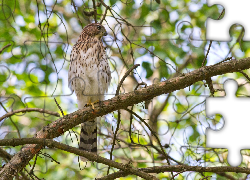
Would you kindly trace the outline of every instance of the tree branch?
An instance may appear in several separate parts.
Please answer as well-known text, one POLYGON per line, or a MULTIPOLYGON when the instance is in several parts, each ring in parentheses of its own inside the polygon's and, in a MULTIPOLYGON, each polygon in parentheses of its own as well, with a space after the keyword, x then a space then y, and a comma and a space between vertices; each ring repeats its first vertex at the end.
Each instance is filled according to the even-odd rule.
POLYGON ((96 24, 97 22, 97 18, 96 17, 97 11, 96 7, 95 0, 92 0, 93 4, 94 11, 93 9, 94 13, 94 18, 96 24))
MULTIPOLYGON (((0 140, 0 146, 15 146, 24 145, 32 143, 39 144, 43 146, 46 146, 50 148, 55 148, 63 150, 77 155, 82 156, 92 161, 93 161, 107 165, 122 170, 106 176, 98 179, 100 180, 109 179, 113 179, 126 176, 132 174, 139 176, 146 179, 152 180, 153 177, 146 173, 154 173, 175 172, 186 172, 190 171, 199 172, 212 172, 220 174, 225 176, 224 172, 233 172, 250 174, 250 168, 240 167, 232 167, 228 166, 212 167, 190 166, 184 165, 162 166, 156 166, 148 168, 135 168, 128 165, 123 165, 125 164, 115 162, 111 160, 104 158, 94 153, 86 151, 61 143, 55 141, 50 139, 27 138, 19 138, 21 139, 15 138, 17 139, 8 139, 0 140)), ((23 147, 24 150, 27 147, 23 147)))
POLYGON ((8 153, 4 150, 5 149, 0 148, 0 157, 4 158, 6 163, 7 162, 13 157, 8 153))
POLYGON ((103 0, 100 0, 101 4, 105 7, 105 11, 103 16, 101 20, 100 19, 100 23, 101 25, 106 16, 107 12, 108 9, 109 11, 110 7, 103 2, 103 0))
MULTIPOLYGON (((142 171, 148 173, 155 173, 174 172, 187 172, 191 171, 203 173, 204 172, 211 172, 218 173, 219 175, 226 174, 223 172, 231 172, 244 173, 248 174, 250 173, 250 169, 249 168, 239 167, 222 166, 216 167, 206 167, 196 166, 178 165, 174 165, 170 166, 157 166, 146 168, 139 168, 139 171, 142 171)), ((129 175, 129 172, 119 171, 101 178, 96 179, 99 180, 110 180, 129 175)))
MULTIPOLYGON (((165 81, 154 84, 145 88, 140 89, 135 91, 120 95, 116 96, 111 99, 95 104, 95 108, 93 111, 92 107, 87 107, 76 111, 70 114, 66 115, 42 128, 35 136, 37 138, 51 139, 59 136, 66 131, 74 127, 79 124, 84 122, 89 121, 95 118, 112 112, 121 109, 125 109, 129 106, 151 99, 162 94, 166 94, 181 89, 183 89, 199 81, 205 80, 210 77, 224 74, 228 73, 237 72, 250 68, 250 58, 247 58, 239 60, 234 60, 214 65, 202 67, 198 69, 188 73, 181 76, 175 77, 165 81)), ((26 148, 15 154, 11 160, 4 167, 0 172, 0 177, 7 180, 13 178, 17 173, 23 169, 34 156, 43 146, 38 144, 39 145, 32 144, 28 149, 26 148)))
MULTIPOLYGON (((127 164, 127 165, 121 164, 123 163, 118 163, 108 159, 99 156, 95 153, 90 152, 82 150, 79 149, 65 144, 54 141, 50 139, 27 138, 26 138, 23 138, 19 139, 8 139, 0 140, 0 146, 14 146, 30 144, 38 144, 42 146, 42 147, 46 146, 50 148, 55 148, 63 150, 86 158, 91 161, 93 161, 111 166, 112 167, 116 168, 128 173, 129 174, 133 174, 148 180, 157 180, 157 178, 142 171, 139 171, 138 169, 131 166, 127 164)), ((28 150, 31 148, 29 146, 25 146, 21 149, 24 149, 28 150)), ((2 173, 1 171, 1 175, 2 177, 2 173)))
POLYGON ((17 110, 7 113, 1 117, 0 118, 0 122, 4 119, 11 116, 15 115, 16 113, 25 112, 30 112, 34 111, 42 113, 44 113, 52 115, 59 117, 60 117, 59 113, 50 111, 48 110, 37 108, 23 108, 25 109, 21 109, 17 110))

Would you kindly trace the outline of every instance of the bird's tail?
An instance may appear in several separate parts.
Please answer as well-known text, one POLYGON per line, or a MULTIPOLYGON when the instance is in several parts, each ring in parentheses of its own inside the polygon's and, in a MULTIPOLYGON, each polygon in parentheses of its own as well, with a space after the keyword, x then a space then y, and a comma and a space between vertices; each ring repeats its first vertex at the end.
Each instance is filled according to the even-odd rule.
MULTIPOLYGON (((79 149, 95 153, 97 153, 97 118, 93 119, 95 120, 88 121, 81 124, 80 142, 79 149)), ((81 160, 85 162, 88 161, 86 158, 82 157, 80 157, 81 160)))

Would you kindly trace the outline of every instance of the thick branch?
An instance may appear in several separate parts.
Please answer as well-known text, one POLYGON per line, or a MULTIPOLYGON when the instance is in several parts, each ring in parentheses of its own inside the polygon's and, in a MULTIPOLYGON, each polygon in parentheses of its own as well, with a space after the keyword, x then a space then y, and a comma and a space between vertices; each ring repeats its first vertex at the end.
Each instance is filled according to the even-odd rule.
MULTIPOLYGON (((93 110, 90 106, 67 115, 53 122, 45 127, 37 133, 35 137, 40 138, 51 139, 59 136, 66 131, 70 129, 83 122, 91 120, 95 118, 112 112, 121 109, 125 109, 129 106, 151 99, 162 94, 166 94, 180 89, 183 89, 199 81, 205 80, 210 77, 228 73, 237 72, 250 68, 250 58, 247 58, 239 60, 234 60, 210 66, 205 66, 184 75, 176 77, 170 79, 132 92, 116 96, 114 98, 95 104, 95 109, 93 110)), ((9 179, 13 178, 13 176, 24 168, 33 157, 42 147, 41 145, 30 145, 32 149, 31 150, 23 149, 14 156, 9 163, 5 165, 3 169, 0 172, 0 178, 9 179), (3 178, 3 172, 7 175, 3 178)))
MULTIPOLYGON (((94 153, 86 151, 61 143, 48 139, 26 138, 22 138, 18 139, 8 139, 0 140, 0 146, 15 146, 24 145, 32 143, 39 144, 43 146, 46 146, 50 148, 55 148, 63 150, 77 155, 82 156, 90 160, 90 161, 94 161, 100 163, 111 166, 118 169, 122 170, 106 176, 99 179, 113 179, 126 176, 132 174, 139 176, 146 179, 152 179, 153 177, 146 173, 153 173, 176 172, 185 172, 189 171, 200 172, 212 172, 217 173, 223 175, 224 172, 233 172, 250 174, 250 169, 242 167, 228 167, 230 166, 213 167, 189 166, 185 165, 163 166, 157 166, 146 168, 139 168, 139 169, 120 163, 115 162, 111 160, 101 157, 94 153)), ((27 147, 23 147, 24 149, 27 147)))
POLYGON ((34 111, 42 113, 50 114, 55 116, 60 117, 59 113, 50 111, 48 110, 37 108, 23 108, 25 109, 21 109, 17 110, 7 113, 1 117, 0 118, 0 122, 4 119, 11 116, 17 114, 15 113, 26 112, 30 112, 34 111))
MULTIPOLYGON (((78 148, 72 147, 68 145, 54 141, 50 139, 27 138, 22 138, 20 139, 8 139, 0 140, 0 146, 15 146, 29 144, 33 143, 38 144, 42 146, 46 146, 50 148, 55 148, 63 150, 86 158, 91 161, 93 161, 111 166, 112 167, 116 168, 128 173, 129 174, 133 174, 148 180, 158 180, 155 177, 137 169, 129 165, 123 165, 125 164, 115 162, 97 155, 97 154, 82 150, 78 148)), ((25 149, 29 150, 30 147, 26 145, 21 149, 25 149)))
MULTIPOLYGON (((155 173, 174 172, 187 172, 191 171, 203 173, 204 172, 211 172, 215 173, 222 174, 225 172, 231 172, 244 173, 248 174, 250 173, 250 169, 249 168, 239 167, 222 166, 216 167, 206 167, 196 166, 178 165, 174 165, 170 166, 157 166, 146 168, 139 168, 139 170, 148 173, 155 173)), ((128 172, 119 171, 101 178, 96 179, 99 180, 108 180, 115 179, 120 177, 124 177, 130 174, 126 173, 128 172)))

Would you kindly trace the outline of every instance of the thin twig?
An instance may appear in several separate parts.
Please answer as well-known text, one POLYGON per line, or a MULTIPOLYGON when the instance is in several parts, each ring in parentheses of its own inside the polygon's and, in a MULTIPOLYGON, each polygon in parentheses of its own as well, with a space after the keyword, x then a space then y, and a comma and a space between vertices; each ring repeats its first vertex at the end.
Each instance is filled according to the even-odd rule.
POLYGON ((210 51, 211 46, 213 41, 211 39, 210 41, 209 46, 206 54, 204 58, 202 64, 202 68, 204 66, 205 62, 210 51))
POLYGON ((0 51, 0 55, 1 54, 3 50, 11 46, 11 44, 7 44, 7 45, 3 47, 0 51))
POLYGON ((164 156, 167 161, 168 164, 170 165, 169 157, 164 150, 161 144, 160 140, 153 130, 151 128, 145 121, 144 119, 143 119, 137 114, 129 109, 124 109, 134 115, 143 122, 154 136, 156 138, 157 142, 160 146, 161 152, 162 150, 162 155, 164 156))
POLYGON ((107 7, 109 6, 105 4, 103 0, 99 0, 103 6, 107 7))
POLYGON ((34 168, 35 168, 38 156, 38 154, 36 154, 34 163, 31 169, 30 170, 29 174, 33 174, 34 172, 34 168))
POLYGON ((225 172, 220 173, 221 172, 215 173, 226 178, 229 180, 237 180, 237 179, 230 175, 225 173, 225 172))
POLYGON ((56 117, 60 117, 59 113, 50 111, 48 110, 37 108, 23 108, 25 109, 21 109, 6 113, 6 114, 1 117, 0 116, 0 121, 1 121, 6 118, 14 115, 17 113, 24 112, 30 112, 34 111, 37 112, 44 113, 56 116, 56 117))
POLYGON ((207 176, 201 179, 198 180, 209 180, 207 179, 213 177, 211 176, 207 176))
POLYGON ((241 71, 239 72, 244 75, 246 79, 248 79, 249 82, 250 80, 250 78, 245 72, 241 71))
MULTIPOLYGON (((211 40, 206 54, 205 59, 204 57, 202 64, 202 68, 204 66, 205 62, 210 51, 211 46, 213 41, 211 40)), ((220 19, 220 18, 224 12, 225 10, 224 8, 223 10, 219 16, 217 20, 220 19)))
POLYGON ((104 15, 103 15, 101 20, 100 23, 101 25, 106 16, 107 12, 110 7, 108 5, 105 9, 104 15))
POLYGON ((54 100, 62 115, 64 116, 63 110, 62 109, 55 98, 54 99, 54 100))
MULTIPOLYGON (((11 122, 15 127, 17 131, 19 139, 20 137, 21 139, 21 135, 19 130, 16 124, 12 119, 10 116, 9 118, 11 122)), ((4 109, 7 114, 8 114, 8 112, 4 105, 3 106, 2 102, 0 102, 1 107, 4 109)), ((1 116, 0 118, 0 123, 1 121, 1 116)))
MULTIPOLYGON (((117 125, 114 135, 112 146, 110 153, 110 160, 112 160, 112 154, 115 144, 116 139, 120 124, 121 120, 120 118, 121 114, 119 109, 118 111, 118 118, 117 125)), ((107 174, 108 176, 109 172, 111 166, 109 166, 107 170, 107 174)))
POLYGON ((206 84, 208 84, 209 89, 212 96, 213 98, 214 96, 214 94, 215 90, 214 90, 211 77, 206 79, 206 84))
POLYGON ((234 57, 227 57, 227 58, 213 65, 217 65, 225 62, 231 60, 236 60, 232 58, 234 57))
MULTIPOLYGON (((131 112, 130 114, 130 118, 129 131, 129 135, 131 143, 135 143, 134 142, 132 138, 132 132, 131 127, 132 129, 131 125, 132 127, 133 116, 131 112)), ((131 111, 133 111, 134 105, 131 107, 131 111)))
POLYGON ((74 2, 75 1, 71 1, 73 5, 75 12, 80 23, 83 30, 83 24, 77 12, 76 6, 74 2))
POLYGON ((116 96, 119 95, 119 91, 121 86, 122 86, 122 84, 131 71, 139 66, 140 66, 140 64, 136 64, 134 65, 129 69, 127 71, 124 75, 119 84, 118 85, 116 92, 116 96))
POLYGON ((96 24, 97 22, 97 18, 96 17, 97 11, 96 7, 95 0, 92 0, 93 4, 94 12, 94 18, 96 24))
POLYGON ((108 10, 110 10, 111 11, 109 6, 105 4, 103 0, 100 0, 101 4, 105 7, 105 11, 103 16, 100 22, 101 25, 106 16, 108 10))

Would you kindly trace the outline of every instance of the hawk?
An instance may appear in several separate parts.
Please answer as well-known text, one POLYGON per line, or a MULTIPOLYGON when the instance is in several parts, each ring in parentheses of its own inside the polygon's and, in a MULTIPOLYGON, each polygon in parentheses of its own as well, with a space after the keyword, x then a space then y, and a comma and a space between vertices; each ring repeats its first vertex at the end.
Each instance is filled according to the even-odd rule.
MULTIPOLYGON (((92 104, 98 101, 104 100, 104 93, 107 92, 110 82, 111 78, 111 74, 105 49, 102 42, 102 37, 108 35, 105 29, 100 23, 93 23, 86 26, 82 31, 76 43, 73 47, 70 57, 70 62, 68 76, 68 84, 72 91, 74 91, 77 97, 78 109, 84 108, 86 104, 92 104)), ((96 118, 96 119, 82 123, 81 126, 80 140, 79 149, 97 153, 97 121, 100 117, 96 118)), ((82 161, 87 161, 87 159, 83 157, 80 157, 82 161)))

